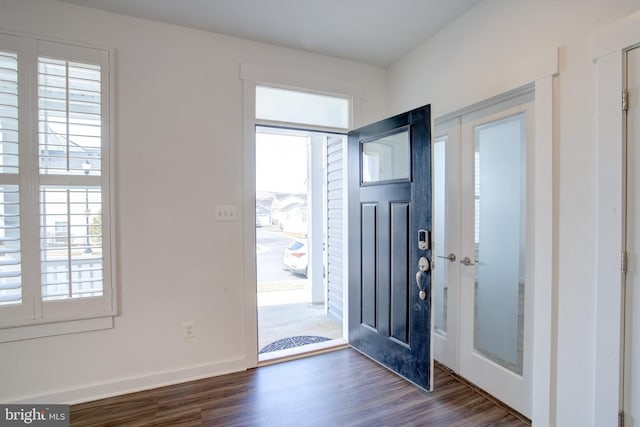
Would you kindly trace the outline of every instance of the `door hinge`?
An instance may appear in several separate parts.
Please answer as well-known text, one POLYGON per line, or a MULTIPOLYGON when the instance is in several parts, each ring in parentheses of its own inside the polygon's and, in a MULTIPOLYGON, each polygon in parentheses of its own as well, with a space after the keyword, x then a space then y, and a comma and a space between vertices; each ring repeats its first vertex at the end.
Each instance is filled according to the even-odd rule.
POLYGON ((622 95, 622 110, 626 112, 629 108, 629 91, 626 89, 624 89, 622 95))
POLYGON ((627 272, 627 253, 625 252, 622 253, 621 262, 621 269, 622 273, 626 274, 627 272))
POLYGON ((618 427, 624 427, 624 411, 620 410, 618 416, 618 427))

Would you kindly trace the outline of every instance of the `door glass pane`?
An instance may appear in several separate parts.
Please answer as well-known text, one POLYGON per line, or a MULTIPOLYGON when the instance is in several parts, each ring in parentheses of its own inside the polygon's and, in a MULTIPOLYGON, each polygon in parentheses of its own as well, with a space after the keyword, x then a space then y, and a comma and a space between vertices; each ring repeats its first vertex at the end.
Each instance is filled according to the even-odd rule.
POLYGON ((526 203, 525 180, 525 115, 521 114, 475 128, 475 297, 474 348, 485 357, 518 374, 522 374, 522 360, 525 271, 525 209, 526 203))
MULTIPOLYGON (((436 256, 447 256, 446 240, 446 151, 447 137, 435 139, 434 144, 433 167, 433 188, 434 210, 433 218, 434 238, 434 252, 436 256)), ((437 331, 446 333, 447 329, 446 317, 447 309, 448 279, 448 261, 442 258, 438 258, 434 261, 438 267, 434 269, 432 278, 433 282, 434 296, 433 302, 435 329, 437 331)))
POLYGON ((410 178, 410 154, 409 131, 407 129, 400 132, 367 141, 362 143, 362 183, 367 183, 397 180, 406 180, 410 178))

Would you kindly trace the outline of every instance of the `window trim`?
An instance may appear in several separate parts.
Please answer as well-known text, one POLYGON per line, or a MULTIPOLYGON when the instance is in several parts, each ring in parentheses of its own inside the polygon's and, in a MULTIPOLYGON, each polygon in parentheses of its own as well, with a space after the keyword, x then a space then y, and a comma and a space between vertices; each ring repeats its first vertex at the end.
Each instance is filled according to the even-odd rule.
POLYGON ((71 333, 112 328, 114 316, 118 314, 118 297, 116 279, 116 270, 115 177, 113 164, 114 148, 114 68, 114 49, 17 33, 0 31, 0 39, 13 41, 5 43, 18 52, 18 93, 19 99, 18 122, 20 138, 29 142, 23 144, 20 153, 20 173, 16 176, 20 186, 21 229, 27 230, 26 234, 21 231, 23 302, 19 307, 1 307, 0 342, 4 342, 71 333), (24 266, 40 265, 40 213, 39 192, 41 185, 52 184, 51 177, 40 173, 38 158, 38 57, 50 57, 63 60, 97 64, 101 66, 102 119, 101 176, 85 176, 80 183, 74 176, 57 177, 56 184, 99 185, 102 191, 103 261, 103 296, 97 297, 43 302, 40 297, 41 287, 40 268, 30 269, 24 266))

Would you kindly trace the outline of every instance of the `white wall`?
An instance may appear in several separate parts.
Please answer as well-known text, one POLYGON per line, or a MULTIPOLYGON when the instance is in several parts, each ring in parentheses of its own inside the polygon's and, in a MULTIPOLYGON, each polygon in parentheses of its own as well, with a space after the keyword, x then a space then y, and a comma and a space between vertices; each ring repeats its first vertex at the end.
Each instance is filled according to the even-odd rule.
POLYGON ((120 311, 112 330, 93 332, 0 344, 0 403, 21 399, 54 401, 85 400, 112 393, 245 368, 244 338, 242 222, 215 223, 213 213, 216 204, 236 204, 241 209, 243 194, 242 84, 239 65, 244 62, 267 67, 285 67, 300 72, 364 85, 362 119, 367 123, 386 115, 386 70, 346 61, 143 20, 116 15, 47 0, 0 0, 0 30, 29 33, 116 49, 115 102, 116 184, 120 311), (181 321, 195 320, 195 339, 182 339, 181 321))
POLYGON ((554 79, 554 137, 556 160, 557 212, 553 215, 556 226, 557 274, 557 355, 556 425, 561 426, 593 426, 594 384, 595 287, 596 259, 594 246, 596 225, 596 183, 595 70, 589 52, 589 40, 593 30, 640 9, 638 0, 546 0, 534 1, 486 0, 393 66, 390 71, 390 92, 392 111, 397 112, 426 103, 431 103, 436 117, 541 78, 540 66, 559 46, 559 76, 554 79))

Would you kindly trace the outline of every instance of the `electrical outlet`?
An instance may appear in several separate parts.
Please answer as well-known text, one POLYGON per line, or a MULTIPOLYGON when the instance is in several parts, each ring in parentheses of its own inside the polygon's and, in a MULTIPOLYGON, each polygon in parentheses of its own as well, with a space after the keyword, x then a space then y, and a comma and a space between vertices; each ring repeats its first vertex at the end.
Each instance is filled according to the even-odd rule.
POLYGON ((236 205, 217 205, 215 215, 217 221, 236 221, 236 205))
POLYGON ((194 321, 192 320, 190 321, 183 321, 182 323, 183 337, 186 338, 192 338, 195 336, 194 321))

